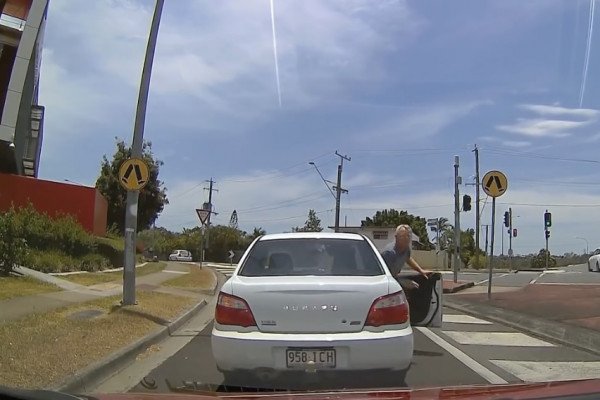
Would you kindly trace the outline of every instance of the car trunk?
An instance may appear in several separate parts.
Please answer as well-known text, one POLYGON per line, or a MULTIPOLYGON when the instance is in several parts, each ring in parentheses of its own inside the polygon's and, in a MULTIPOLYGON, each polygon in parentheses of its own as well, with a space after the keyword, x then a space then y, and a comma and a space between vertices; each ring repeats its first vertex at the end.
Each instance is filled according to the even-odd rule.
POLYGON ((248 303, 260 331, 276 333, 336 333, 361 331, 373 301, 377 298, 389 293, 388 277, 384 275, 379 276, 315 276, 235 277, 232 286, 233 295, 243 298, 248 303))

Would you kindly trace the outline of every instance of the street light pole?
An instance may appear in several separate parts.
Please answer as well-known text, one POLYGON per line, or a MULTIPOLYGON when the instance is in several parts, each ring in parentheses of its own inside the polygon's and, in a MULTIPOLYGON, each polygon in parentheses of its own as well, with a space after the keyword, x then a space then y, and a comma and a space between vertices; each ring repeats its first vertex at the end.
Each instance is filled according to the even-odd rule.
POLYGON ((589 254, 589 243, 587 239, 582 237, 574 237, 577 239, 584 240, 586 243, 586 254, 589 254))
MULTIPOLYGON (((134 126, 134 130, 131 149, 131 156, 139 158, 142 156, 142 148, 147 104, 151 74, 153 61, 164 0, 156 0, 147 46, 141 79, 134 126)), ((123 278, 123 294, 122 305, 132 305, 136 304, 135 281, 135 260, 136 238, 138 205, 139 191, 127 191, 125 226, 125 244, 123 278)))

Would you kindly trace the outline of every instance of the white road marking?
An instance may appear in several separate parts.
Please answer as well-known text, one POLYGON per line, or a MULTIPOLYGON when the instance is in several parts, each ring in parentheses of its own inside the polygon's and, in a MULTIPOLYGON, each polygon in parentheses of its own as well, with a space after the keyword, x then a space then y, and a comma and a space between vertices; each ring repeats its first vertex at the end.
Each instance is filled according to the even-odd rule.
POLYGON ((566 271, 564 270, 546 270, 545 269, 544 274, 554 274, 563 273, 566 271))
MULTIPOLYGON (((492 283, 494 279, 501 278, 512 274, 514 273, 505 273, 498 276, 493 276, 492 281, 492 283)), ((475 285, 479 285, 485 283, 487 283, 489 280, 489 278, 483 280, 476 282, 475 281, 475 285)))
POLYGON ((545 272, 543 272, 535 278, 530 281, 529 284, 535 284, 543 275, 544 277, 545 272))
POLYGON ((487 381, 492 384, 506 384, 508 382, 476 361, 472 358, 440 337, 428 328, 424 327, 416 327, 415 329, 422 333, 431 340, 449 353, 462 363, 487 381))
POLYGON ((555 347, 555 345, 529 336, 518 332, 475 332, 453 331, 444 331, 445 334, 457 342, 464 345, 478 345, 501 346, 528 347, 555 347))
POLYGON ((600 361, 559 362, 527 361, 490 360, 491 362, 518 378, 526 382, 533 382, 556 381, 566 380, 595 379, 600 378, 600 361))
POLYGON ((182 274, 189 274, 189 272, 183 271, 166 270, 164 270, 162 271, 167 273, 182 274))
POLYGON ((455 314, 443 314, 443 322, 451 323, 470 324, 492 324, 492 322, 473 317, 469 315, 455 314))

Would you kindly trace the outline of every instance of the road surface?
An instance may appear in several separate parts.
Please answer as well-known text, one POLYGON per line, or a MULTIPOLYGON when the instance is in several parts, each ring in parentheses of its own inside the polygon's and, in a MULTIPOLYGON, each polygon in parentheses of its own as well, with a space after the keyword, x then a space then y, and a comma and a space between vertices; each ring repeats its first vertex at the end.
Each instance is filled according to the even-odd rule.
MULTIPOLYGON (((600 378, 600 357, 536 338, 499 324, 470 316, 445 308, 443 328, 415 328, 415 348, 413 362, 404 381, 387 376, 385 380, 376 380, 374 376, 342 382, 347 387, 363 387, 377 381, 378 387, 391 386, 423 387, 477 384, 495 384, 569 379, 600 378)), ((170 390, 167 381, 173 386, 196 385, 202 389, 222 390, 224 381, 222 374, 218 372, 211 351, 210 337, 214 299, 203 312, 178 331, 169 339, 149 351, 126 369, 104 383, 93 391, 100 392, 166 392, 170 390)), ((336 385, 341 383, 301 381, 302 388, 322 389, 324 384, 336 385)), ((526 274, 530 279, 543 274, 526 274)), ((262 386, 277 385, 275 381, 262 386)))

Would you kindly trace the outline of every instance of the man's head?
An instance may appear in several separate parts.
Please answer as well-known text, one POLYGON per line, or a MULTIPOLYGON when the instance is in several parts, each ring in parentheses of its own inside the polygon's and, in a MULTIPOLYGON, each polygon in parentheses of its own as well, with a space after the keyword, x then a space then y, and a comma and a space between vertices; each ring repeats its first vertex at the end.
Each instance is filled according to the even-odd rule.
POLYGON ((395 238, 395 242, 396 242, 395 246, 398 250, 403 251, 411 247, 412 241, 412 230, 409 225, 402 224, 404 225, 399 225, 396 229, 395 238))

